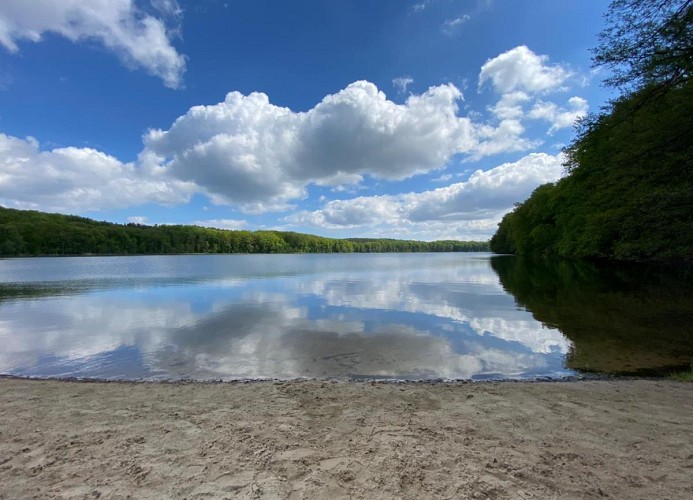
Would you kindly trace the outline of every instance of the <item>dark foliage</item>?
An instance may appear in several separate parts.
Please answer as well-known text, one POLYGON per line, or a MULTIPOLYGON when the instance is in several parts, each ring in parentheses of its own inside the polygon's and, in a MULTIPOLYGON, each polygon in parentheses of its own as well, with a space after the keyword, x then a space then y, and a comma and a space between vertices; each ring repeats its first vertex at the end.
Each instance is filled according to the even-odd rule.
POLYGON ((613 75, 605 80, 606 84, 625 91, 647 87, 656 92, 682 84, 689 80, 693 71, 693 0, 614 0, 606 14, 607 28, 599 35, 600 45, 593 51, 595 65, 607 67, 613 75))
POLYGON ((336 253, 359 252, 434 252, 489 251, 488 242, 473 242, 451 241, 426 242, 383 239, 352 240, 327 238, 291 232, 271 231, 232 231, 179 225, 150 226, 134 224, 123 225, 96 221, 80 217, 10 209, 0 207, 0 256, 48 255, 80 255, 206 253, 336 253))

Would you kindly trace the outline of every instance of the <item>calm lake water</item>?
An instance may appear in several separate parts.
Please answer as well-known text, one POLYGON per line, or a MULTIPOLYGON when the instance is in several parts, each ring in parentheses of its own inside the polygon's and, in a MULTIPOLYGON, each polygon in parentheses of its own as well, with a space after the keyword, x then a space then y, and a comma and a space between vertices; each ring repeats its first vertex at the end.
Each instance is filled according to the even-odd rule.
POLYGON ((482 379, 563 377, 582 372, 615 373, 662 373, 690 365, 693 354, 693 304, 687 280, 630 270, 600 270, 590 264, 529 262, 519 258, 475 253, 451 254, 218 255, 48 258, 0 260, 0 374, 37 377, 76 377, 109 379, 196 380, 312 377, 422 379, 482 379))

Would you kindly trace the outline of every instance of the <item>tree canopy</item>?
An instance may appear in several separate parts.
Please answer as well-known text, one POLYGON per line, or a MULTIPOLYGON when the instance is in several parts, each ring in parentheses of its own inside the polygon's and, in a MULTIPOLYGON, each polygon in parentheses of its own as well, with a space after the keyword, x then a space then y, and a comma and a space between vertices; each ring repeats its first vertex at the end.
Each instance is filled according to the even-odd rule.
POLYGON ((134 224, 123 225, 96 221, 81 217, 11 209, 0 207, 0 256, 52 255, 159 254, 188 253, 339 253, 362 252, 434 252, 489 251, 488 242, 440 241, 428 242, 386 239, 337 239, 284 231, 236 231, 215 229, 196 226, 171 225, 153 226, 134 224))
POLYGON ((593 51, 594 66, 605 67, 611 71, 612 75, 605 79, 605 84, 619 89, 625 92, 646 87, 659 90, 663 90, 686 83, 690 78, 693 67, 693 0, 613 0, 605 16, 608 25, 599 36, 600 44, 593 51))

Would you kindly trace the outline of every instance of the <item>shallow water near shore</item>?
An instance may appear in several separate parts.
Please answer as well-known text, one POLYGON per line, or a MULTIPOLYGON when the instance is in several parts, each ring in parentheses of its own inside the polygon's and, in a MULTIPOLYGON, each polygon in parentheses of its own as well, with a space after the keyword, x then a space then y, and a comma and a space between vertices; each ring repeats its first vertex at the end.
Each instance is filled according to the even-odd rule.
POLYGON ((559 378, 584 373, 664 374, 688 365, 693 355, 693 303, 686 280, 657 272, 597 268, 593 264, 530 262, 520 258, 479 253, 433 254, 218 255, 39 258, 0 260, 0 373, 25 377, 72 377, 126 380, 231 380, 253 378, 361 378, 422 380, 439 379, 506 379, 559 378))

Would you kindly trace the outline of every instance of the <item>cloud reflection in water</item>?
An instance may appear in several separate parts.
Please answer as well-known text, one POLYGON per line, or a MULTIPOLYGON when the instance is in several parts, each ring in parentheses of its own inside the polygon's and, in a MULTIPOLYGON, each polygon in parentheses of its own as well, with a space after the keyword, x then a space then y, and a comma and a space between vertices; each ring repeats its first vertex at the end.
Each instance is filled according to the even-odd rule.
MULTIPOLYGON (((310 266, 311 272, 288 272, 278 276, 253 276, 245 265, 243 279, 226 276, 173 286, 148 285, 109 289, 105 287, 70 296, 13 299, 0 302, 0 338, 5 346, 0 355, 0 372, 36 376, 74 376, 112 378, 208 379, 321 377, 432 378, 494 378, 568 375, 562 361, 570 345, 558 330, 546 328, 515 306, 513 298, 504 292, 487 259, 477 255, 447 254, 418 256, 299 256, 305 259, 326 259, 328 264, 310 266), (350 265, 330 266, 329 259, 351 259, 350 265)), ((197 262, 190 256, 190 267, 197 262)))

